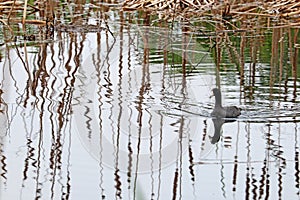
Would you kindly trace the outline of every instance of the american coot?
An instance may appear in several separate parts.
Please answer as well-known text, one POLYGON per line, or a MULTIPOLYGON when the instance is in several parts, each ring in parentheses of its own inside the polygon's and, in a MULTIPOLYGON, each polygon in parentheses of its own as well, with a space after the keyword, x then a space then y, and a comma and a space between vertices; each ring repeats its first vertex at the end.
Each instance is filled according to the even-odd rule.
POLYGON ((234 118, 238 117, 241 113, 241 109, 235 106, 231 106, 225 107, 222 106, 221 95, 221 91, 217 88, 215 88, 212 90, 215 97, 215 106, 211 115, 215 117, 230 118, 234 118))

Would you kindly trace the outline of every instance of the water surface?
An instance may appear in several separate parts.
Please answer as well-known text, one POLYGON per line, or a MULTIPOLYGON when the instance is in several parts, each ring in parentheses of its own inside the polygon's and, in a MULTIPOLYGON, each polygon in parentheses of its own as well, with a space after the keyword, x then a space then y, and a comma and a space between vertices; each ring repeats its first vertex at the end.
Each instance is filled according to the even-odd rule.
MULTIPOLYGON (((26 40, 2 46, 0 67, 1 73, 0 107, 1 145, 0 157, 1 175, 0 179, 1 199, 189 199, 299 199, 299 115, 299 81, 291 56, 277 62, 269 47, 273 32, 259 33, 253 38, 253 32, 227 35, 233 42, 224 42, 218 46, 213 41, 224 37, 187 30, 184 24, 174 22, 174 26, 148 26, 146 22, 118 11, 108 11, 103 18, 92 12, 88 24, 98 24, 102 29, 89 31, 72 27, 56 30, 51 39, 32 42, 26 40), (223 104, 242 107, 242 115, 234 121, 217 120, 209 117, 214 105, 211 89, 221 87, 223 104), (261 46, 248 44, 242 53, 238 52, 241 57, 232 57, 238 51, 242 40, 255 41, 262 36, 261 46), (254 47, 262 49, 254 60, 252 51, 254 47), (223 49, 221 58, 216 57, 218 48, 223 49)), ((288 34, 284 34, 284 54, 293 54, 296 49, 288 49, 288 34)), ((293 30, 281 29, 286 33, 293 30)))

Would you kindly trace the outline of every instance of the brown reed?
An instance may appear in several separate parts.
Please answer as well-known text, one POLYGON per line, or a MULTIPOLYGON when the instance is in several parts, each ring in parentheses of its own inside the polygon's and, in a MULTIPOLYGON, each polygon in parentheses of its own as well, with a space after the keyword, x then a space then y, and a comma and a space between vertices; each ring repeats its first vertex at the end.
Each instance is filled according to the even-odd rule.
POLYGON ((122 9, 125 11, 129 11, 140 10, 149 12, 157 15, 162 19, 187 18, 191 18, 207 16, 216 20, 223 20, 230 21, 230 20, 242 22, 246 17, 255 19, 260 18, 266 18, 268 27, 283 27, 300 26, 300 2, 296 0, 250 0, 246 1, 240 0, 225 0, 221 2, 214 0, 179 0, 181 1, 173 0, 164 1, 160 0, 127 0, 122 5, 122 9))
POLYGON ((8 25, 12 23, 16 23, 29 24, 40 25, 44 26, 47 22, 43 20, 32 19, 28 20, 27 16, 39 11, 39 8, 38 8, 27 3, 27 0, 23 1, 19 1, 13 0, 15 1, 8 1, 0 2, 0 15, 3 17, 2 22, 4 25, 8 25), (22 17, 21 18, 16 14, 20 14, 18 13, 22 13, 22 17))

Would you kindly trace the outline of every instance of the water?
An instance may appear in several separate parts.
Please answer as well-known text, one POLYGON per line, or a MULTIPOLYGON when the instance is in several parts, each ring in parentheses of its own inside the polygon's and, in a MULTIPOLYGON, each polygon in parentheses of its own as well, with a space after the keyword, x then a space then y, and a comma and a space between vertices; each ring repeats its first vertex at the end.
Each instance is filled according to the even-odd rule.
MULTIPOLYGON (((243 66, 236 65, 229 50, 236 50, 235 44, 222 43, 222 58, 219 66, 215 64, 214 49, 210 44, 210 40, 215 38, 199 36, 194 32, 183 33, 180 22, 172 29, 155 26, 150 27, 127 21, 116 11, 110 11, 104 21, 109 23, 99 31, 85 33, 73 27, 74 32, 60 31, 55 32, 53 40, 39 41, 29 45, 27 40, 17 47, 13 45, 1 50, 1 114, 0 195, 2 199, 187 199, 299 199, 299 97, 299 79, 292 69, 291 57, 285 58, 283 65, 270 65, 271 58, 263 53, 257 55, 257 63, 250 62, 252 55, 250 50, 253 46, 245 48, 245 62, 243 66), (223 103, 227 105, 236 105, 243 109, 242 114, 238 119, 229 121, 215 120, 209 117, 214 105, 211 90, 217 86, 221 87, 223 103), (187 67, 182 67, 184 60, 187 67)), ((249 40, 255 40, 250 33, 249 40)), ((268 39, 262 43, 267 46, 268 39)), ((90 24, 98 21, 91 19, 90 24)))

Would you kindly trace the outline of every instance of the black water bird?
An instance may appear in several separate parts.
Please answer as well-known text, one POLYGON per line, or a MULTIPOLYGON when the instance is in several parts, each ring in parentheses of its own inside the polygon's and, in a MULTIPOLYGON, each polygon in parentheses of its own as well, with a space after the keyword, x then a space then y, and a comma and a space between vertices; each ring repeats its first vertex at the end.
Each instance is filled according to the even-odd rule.
POLYGON ((225 107, 222 106, 221 93, 220 89, 216 88, 215 88, 211 91, 213 91, 213 95, 215 96, 215 106, 211 114, 211 115, 215 117, 228 118, 234 118, 238 117, 241 113, 241 109, 235 106, 231 106, 225 107))

